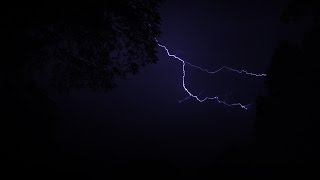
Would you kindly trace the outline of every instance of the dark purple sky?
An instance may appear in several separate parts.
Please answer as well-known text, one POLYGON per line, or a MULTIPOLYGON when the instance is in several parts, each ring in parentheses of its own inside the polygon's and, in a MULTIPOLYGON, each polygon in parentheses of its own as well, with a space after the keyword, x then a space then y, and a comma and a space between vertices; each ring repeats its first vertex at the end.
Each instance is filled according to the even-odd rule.
MULTIPOLYGON (((191 99, 179 104, 178 101, 187 96, 182 87, 182 67, 180 62, 167 56, 164 50, 159 47, 158 54, 159 60, 157 64, 145 66, 139 74, 119 83, 119 87, 107 94, 90 92, 83 90, 63 96, 52 95, 61 107, 65 115, 65 119, 57 124, 61 129, 58 136, 68 146, 75 149, 83 143, 97 147, 108 147, 117 157, 122 151, 128 158, 165 157, 171 158, 173 164, 191 166, 196 162, 205 162, 217 155, 226 148, 237 144, 248 143, 252 140, 253 125, 255 113, 254 106, 247 111, 237 108, 230 108, 212 101, 201 103, 191 99)), ((178 55, 192 63, 213 70, 219 68, 224 65, 239 69, 245 69, 252 72, 264 73, 271 59, 273 51, 280 39, 286 36, 286 32, 279 19, 281 12, 286 6, 285 2, 281 3, 277 1, 228 1, 174 1, 168 0, 161 6, 162 26, 163 33, 158 40, 173 52, 183 51, 178 55)), ((226 100, 230 102, 239 101, 243 103, 254 102, 257 95, 263 91, 263 78, 257 78, 225 72, 212 76, 187 67, 187 85, 194 93, 204 90, 203 96, 213 96, 217 94, 227 95, 226 100)))

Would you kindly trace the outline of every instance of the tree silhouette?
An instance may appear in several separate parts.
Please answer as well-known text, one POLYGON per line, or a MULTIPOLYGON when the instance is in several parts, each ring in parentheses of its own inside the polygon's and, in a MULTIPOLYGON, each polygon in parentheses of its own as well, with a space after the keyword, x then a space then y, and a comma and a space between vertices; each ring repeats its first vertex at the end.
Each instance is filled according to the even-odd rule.
POLYGON ((159 36, 161 19, 158 10, 159 0, 113 0, 115 1, 61 2, 44 2, 40 3, 28 2, 12 3, 1 6, 1 43, 6 47, 2 54, 1 68, 1 91, 3 96, 2 101, 1 116, 3 131, 5 139, 3 143, 5 154, 3 164, 7 167, 3 170, 11 176, 19 178, 23 176, 37 177, 49 174, 57 174, 61 170, 70 168, 69 164, 78 165, 76 161, 66 165, 62 164, 69 158, 63 153, 59 154, 54 150, 59 149, 55 137, 59 130, 57 126, 64 120, 64 115, 49 97, 42 83, 49 80, 50 85, 61 91, 84 88, 110 90, 116 86, 117 80, 138 72, 142 66, 157 62, 155 37, 159 36), (55 160, 52 154, 58 154, 61 161, 55 160))
POLYGON ((275 52, 270 66, 267 72, 268 75, 265 84, 266 84, 267 94, 259 98, 257 102, 257 116, 256 127, 257 143, 259 147, 262 161, 260 165, 272 170, 276 173, 280 173, 285 176, 311 176, 316 175, 316 171, 313 165, 319 158, 316 152, 316 147, 319 144, 316 138, 316 133, 319 126, 318 121, 319 117, 317 101, 319 103, 319 86, 317 86, 319 79, 318 73, 320 69, 317 65, 320 58, 318 51, 320 38, 319 14, 320 6, 318 2, 314 1, 292 1, 289 7, 282 17, 284 22, 294 24, 297 26, 304 26, 305 30, 302 34, 302 39, 299 43, 295 43, 288 41, 282 41, 279 45, 275 52))
POLYGON ((83 88, 100 89, 109 90, 115 87, 117 79, 124 78, 129 74, 136 74, 142 66, 152 63, 156 63, 157 59, 156 54, 156 44, 155 39, 160 33, 160 26, 161 20, 158 10, 159 0, 122 0, 120 1, 95 1, 84 3, 79 2, 49 3, 32 3, 28 2, 21 4, 8 6, 5 12, 5 25, 8 36, 7 42, 13 46, 11 57, 16 54, 14 66, 18 64, 23 69, 26 65, 28 69, 28 77, 31 73, 34 77, 47 77, 50 81, 50 85, 60 90, 66 90, 83 88))

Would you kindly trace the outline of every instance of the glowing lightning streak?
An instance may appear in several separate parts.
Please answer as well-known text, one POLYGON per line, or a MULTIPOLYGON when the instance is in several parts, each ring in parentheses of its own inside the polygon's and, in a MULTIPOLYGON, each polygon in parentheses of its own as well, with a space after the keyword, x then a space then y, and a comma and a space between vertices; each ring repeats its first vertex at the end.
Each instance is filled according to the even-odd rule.
POLYGON ((219 103, 223 104, 227 106, 238 106, 246 110, 248 109, 248 108, 251 104, 244 105, 240 103, 227 103, 226 101, 220 100, 218 96, 210 97, 206 97, 202 99, 201 100, 198 96, 200 95, 195 95, 190 92, 187 88, 185 84, 185 79, 186 73, 185 68, 186 64, 190 66, 201 70, 210 74, 214 74, 224 69, 241 74, 244 73, 244 74, 253 76, 260 77, 266 76, 266 74, 257 74, 253 73, 243 70, 239 70, 224 66, 214 71, 210 71, 206 69, 199 66, 194 65, 186 61, 175 55, 170 53, 167 47, 159 43, 157 39, 155 39, 159 47, 163 48, 166 52, 169 57, 173 57, 181 62, 182 62, 182 69, 183 73, 182 80, 182 85, 185 91, 187 92, 189 96, 180 102, 184 101, 185 100, 190 97, 192 97, 196 99, 197 101, 202 102, 206 101, 207 100, 215 100, 219 103))

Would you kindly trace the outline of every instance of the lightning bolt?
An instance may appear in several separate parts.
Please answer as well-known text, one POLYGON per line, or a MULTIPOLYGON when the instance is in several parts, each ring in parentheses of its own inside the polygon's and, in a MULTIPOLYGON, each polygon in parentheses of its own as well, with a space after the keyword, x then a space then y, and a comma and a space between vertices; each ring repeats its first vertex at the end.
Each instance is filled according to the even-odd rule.
POLYGON ((251 104, 251 103, 244 105, 238 102, 234 103, 229 103, 223 100, 222 100, 217 96, 208 97, 208 96, 201 99, 200 100, 199 96, 201 93, 198 95, 193 94, 186 86, 185 80, 186 74, 185 66, 188 65, 194 68, 196 68, 202 71, 210 74, 214 74, 219 72, 223 70, 226 70, 237 73, 242 74, 259 77, 263 77, 267 75, 265 74, 258 74, 249 72, 245 70, 239 70, 225 66, 223 66, 220 68, 214 71, 209 71, 208 69, 189 63, 191 62, 186 61, 179 57, 175 54, 171 54, 167 47, 164 45, 160 44, 158 40, 156 39, 155 39, 158 46, 164 49, 169 57, 173 57, 174 58, 182 63, 182 86, 185 92, 187 92, 188 95, 189 96, 178 102, 182 102, 190 98, 193 98, 200 102, 203 102, 209 100, 213 100, 221 104, 223 104, 230 107, 235 106, 241 107, 243 109, 248 110, 248 109, 251 104))

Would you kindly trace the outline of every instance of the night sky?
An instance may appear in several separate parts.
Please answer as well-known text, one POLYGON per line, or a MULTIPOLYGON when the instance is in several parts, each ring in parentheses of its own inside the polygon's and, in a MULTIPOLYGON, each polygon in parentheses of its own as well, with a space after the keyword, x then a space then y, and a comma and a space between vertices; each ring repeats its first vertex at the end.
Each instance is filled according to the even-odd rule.
MULTIPOLYGON (((148 65, 142 68, 138 74, 129 76, 127 80, 120 80, 118 87, 107 93, 83 89, 65 94, 58 93, 53 89, 49 91, 49 96, 56 104, 59 110, 59 119, 51 123, 52 140, 49 146, 49 158, 59 166, 64 163, 63 170, 79 162, 73 171, 82 173, 88 171, 89 176, 98 172, 103 175, 104 168, 115 169, 121 173, 121 169, 130 168, 135 166, 143 168, 149 165, 137 165, 150 163, 167 173, 172 172, 176 174, 193 175, 198 173, 197 169, 208 168, 227 151, 237 147, 250 146, 254 140, 254 129, 256 114, 255 103, 258 96, 265 93, 264 83, 265 77, 255 77, 224 71, 214 75, 210 75, 186 65, 186 84, 189 90, 196 94, 202 92, 200 97, 219 95, 224 100, 231 103, 238 102, 243 104, 252 103, 247 111, 238 107, 228 107, 215 101, 208 101, 201 103, 192 98, 180 103, 178 102, 188 96, 182 86, 182 63, 173 58, 168 57, 164 49, 159 47, 157 53, 159 60, 156 64, 148 65)), ((295 29, 283 24, 280 19, 281 14, 288 5, 288 1, 256 1, 252 0, 240 1, 207 0, 187 1, 170 0, 162 3, 160 9, 162 21, 161 29, 162 33, 158 39, 160 43, 166 45, 171 52, 191 63, 212 70, 225 66, 237 69, 242 69, 255 73, 265 73, 270 64, 274 51, 280 40, 289 39, 296 40, 295 29)))
MULTIPOLYGON (((57 125, 61 131, 57 134, 67 146, 77 151, 78 143, 90 146, 87 141, 94 141, 99 146, 111 146, 111 149, 117 149, 114 156, 128 156, 128 158, 158 158, 169 154, 170 162, 178 167, 187 166, 197 166, 208 161, 213 158, 226 148, 235 144, 246 144, 251 142, 253 122, 255 115, 254 105, 247 111, 237 107, 230 108, 212 101, 200 103, 192 98, 180 104, 178 101, 188 96, 182 87, 182 64, 173 58, 169 58, 163 49, 159 47, 158 51, 159 63, 142 68, 140 73, 120 83, 120 86, 109 93, 93 93, 89 91, 82 90, 66 96, 54 96, 60 106, 65 113, 66 120, 57 125)), ((217 69, 224 65, 257 73, 265 73, 274 49, 283 31, 279 21, 279 17, 283 7, 274 7, 271 2, 256 3, 252 1, 227 3, 223 1, 200 1, 196 3, 192 1, 183 2, 177 1, 168 1, 161 5, 161 14, 163 21, 162 29, 163 33, 159 39, 161 43, 166 45, 173 53, 178 52, 180 57, 193 63, 209 69, 217 69)), ((187 81, 188 87, 198 93, 205 89, 203 94, 207 96, 219 94, 226 97, 227 102, 239 101, 245 104, 254 102, 258 94, 263 92, 263 78, 259 78, 231 73, 226 71, 212 76, 187 67, 187 81)))

